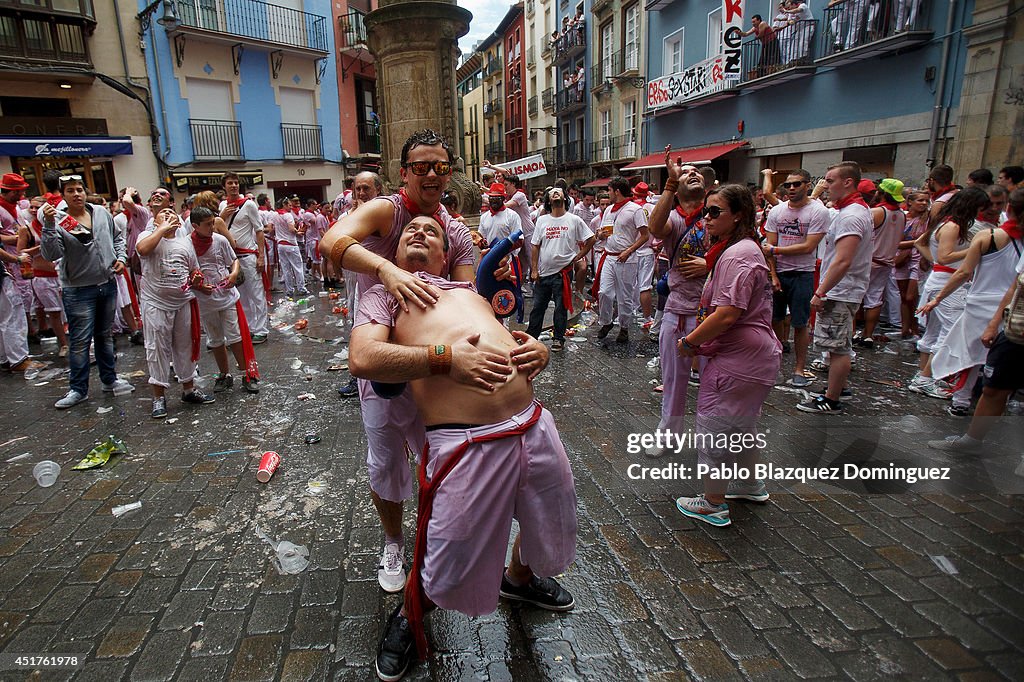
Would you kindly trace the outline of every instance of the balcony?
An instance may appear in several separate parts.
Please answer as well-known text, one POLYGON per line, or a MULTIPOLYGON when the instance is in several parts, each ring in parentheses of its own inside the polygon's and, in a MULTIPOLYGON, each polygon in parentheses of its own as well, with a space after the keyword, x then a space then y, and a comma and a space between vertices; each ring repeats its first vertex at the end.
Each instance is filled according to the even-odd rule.
POLYGON ((381 154, 380 131, 380 125, 374 122, 363 122, 358 124, 358 134, 360 154, 381 154))
POLYGON ((534 95, 529 98, 527 106, 528 114, 530 118, 536 118, 539 114, 538 100, 538 96, 534 95))
POLYGON ((572 113, 583 109, 586 105, 586 90, 574 84, 559 91, 556 96, 556 102, 555 106, 556 114, 560 116, 572 113))
POLYGON ((517 113, 518 114, 509 114, 506 119, 506 135, 521 131, 523 127, 523 122, 521 114, 517 113))
POLYGON ((836 66, 899 51, 926 42, 932 38, 933 31, 927 28, 928 24, 922 11, 914 12, 909 6, 919 4, 924 12, 935 3, 904 3, 887 0, 877 4, 869 4, 864 0, 846 0, 825 9, 820 38, 818 65, 836 66))
POLYGON ((286 123, 282 123, 281 128, 284 153, 284 158, 290 160, 318 160, 323 158, 321 126, 317 125, 286 123))
POLYGON ((484 148, 484 152, 485 158, 493 164, 505 160, 504 142, 493 142, 485 145, 484 148))
POLYGON ((638 151, 637 141, 635 132, 631 132, 611 138, 611 159, 616 161, 636 159, 638 151))
POLYGON ((528 0, 525 4, 525 13, 527 17, 532 17, 535 13, 535 0, 528 0))
POLYGON ((340 43, 339 48, 341 53, 354 57, 359 57, 365 60, 368 56, 367 35, 364 13, 354 9, 339 17, 340 27, 340 43))
POLYGON ((528 69, 532 69, 536 67, 535 54, 535 46, 531 46, 527 49, 526 56, 526 64, 528 69))
POLYGON ((19 15, 32 15, 37 13, 48 18, 52 16, 82 19, 94 26, 96 22, 93 6, 93 0, 0 0, 0 9, 10 9, 17 10, 19 15))
POLYGON ((483 76, 485 80, 502 73, 504 66, 501 58, 497 57, 488 61, 483 70, 483 76))
POLYGON ((192 140, 194 161, 205 161, 242 160, 243 156, 242 136, 240 123, 236 121, 227 121, 196 119, 189 119, 192 140))
POLYGON ((581 140, 575 140, 560 144, 555 148, 555 166, 560 170, 584 166, 589 163, 589 150, 585 142, 581 140))
POLYGON ((319 59, 328 56, 328 20, 323 16, 258 0, 247 0, 243 2, 233 2, 229 0, 194 0, 189 2, 176 2, 181 24, 175 31, 210 41, 237 44, 241 38, 243 44, 254 44, 271 49, 306 55, 319 59))
POLYGON ((580 26, 569 29, 556 40, 554 47, 555 53, 554 62, 556 66, 561 65, 571 59, 584 53, 586 48, 586 40, 585 25, 580 26))
POLYGON ((817 20, 802 20, 779 29, 775 33, 777 40, 766 48, 757 38, 744 42, 741 47, 741 60, 744 70, 741 76, 741 85, 748 90, 756 90, 810 75, 817 69, 813 64, 813 38, 817 29, 817 20))
POLYGON ((547 88, 541 93, 542 107, 545 112, 553 113, 555 106, 554 88, 547 88))
POLYGON ((496 116, 501 114, 503 108, 501 99, 494 99, 484 104, 484 114, 485 118, 496 116))
POLYGON ((610 8, 612 4, 612 0, 592 0, 591 7, 591 13, 596 15, 601 13, 610 8))
POLYGON ((0 19, 0 59, 10 59, 27 65, 57 68, 64 66, 84 67, 89 69, 93 67, 86 43, 86 27, 81 24, 59 22, 53 19, 32 18, 1 14, 0 19))

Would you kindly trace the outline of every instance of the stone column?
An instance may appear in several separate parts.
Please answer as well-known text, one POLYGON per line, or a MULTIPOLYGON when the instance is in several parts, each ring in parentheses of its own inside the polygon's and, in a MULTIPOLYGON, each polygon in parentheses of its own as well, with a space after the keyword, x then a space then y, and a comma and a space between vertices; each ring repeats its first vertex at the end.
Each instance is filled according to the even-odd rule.
POLYGON ((370 48, 376 60, 378 101, 381 111, 381 172, 394 185, 398 184, 401 148, 407 138, 418 129, 431 128, 441 133, 458 153, 455 73, 459 54, 457 40, 468 32, 472 15, 469 11, 457 6, 454 0, 381 0, 379 8, 367 15, 365 20, 370 48))

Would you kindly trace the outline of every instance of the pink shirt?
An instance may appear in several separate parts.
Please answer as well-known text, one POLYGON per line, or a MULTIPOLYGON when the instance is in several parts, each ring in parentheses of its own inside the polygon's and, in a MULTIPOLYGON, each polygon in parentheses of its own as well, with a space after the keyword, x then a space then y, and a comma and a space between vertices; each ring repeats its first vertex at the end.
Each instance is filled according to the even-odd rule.
POLYGON ((701 346, 701 354, 712 358, 722 372, 745 381, 766 385, 774 385, 780 366, 782 348, 771 327, 772 307, 772 290, 769 280, 769 270, 761 249, 753 239, 746 239, 724 250, 704 288, 701 302, 710 315, 718 306, 732 306, 743 311, 734 324, 720 336, 701 346))

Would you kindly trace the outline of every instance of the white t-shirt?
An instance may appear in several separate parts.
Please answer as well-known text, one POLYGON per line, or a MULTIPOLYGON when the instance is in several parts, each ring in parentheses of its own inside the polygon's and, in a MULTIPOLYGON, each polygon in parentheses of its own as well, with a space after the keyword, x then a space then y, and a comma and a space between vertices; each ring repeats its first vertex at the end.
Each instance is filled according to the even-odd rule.
POLYGON ((571 213, 567 213, 557 218, 549 214, 540 217, 537 222, 531 243, 539 247, 538 266, 539 276, 544 277, 556 274, 572 263, 579 250, 579 244, 595 235, 582 219, 571 213))
POLYGON ((836 243, 842 238, 854 235, 860 237, 860 241, 851 263, 845 275, 826 295, 827 299, 857 304, 861 303, 866 292, 870 278, 873 247, 873 222, 870 210, 864 204, 855 203, 847 206, 840 210, 830 226, 824 239, 825 249, 821 267, 821 275, 823 279, 836 256, 836 243))
MULTIPOLYGON (((191 273, 199 268, 198 260, 190 239, 185 233, 183 228, 178 228, 173 238, 161 238, 155 248, 146 256, 140 255, 143 276, 146 284, 141 289, 141 298, 143 303, 164 311, 177 311, 195 297, 192 291, 183 289, 191 273)), ((154 230, 146 230, 139 237, 140 242, 153 234, 154 230)))
MULTIPOLYGON (((257 250, 256 232, 262 232, 264 223, 257 205, 255 201, 246 200, 238 209, 229 222, 229 230, 234 237, 237 245, 240 249, 257 250)), ((226 199, 220 203, 219 210, 223 211, 227 205, 226 199)))
MULTIPOLYGON (((506 208, 494 214, 489 210, 481 214, 479 231, 489 244, 495 239, 507 237, 517 230, 523 229, 520 218, 516 211, 506 208)), ((519 253, 517 249, 514 253, 519 253)))
MULTIPOLYGON (((601 221, 602 230, 612 226, 612 233, 607 239, 605 247, 609 253, 620 253, 626 250, 637 240, 640 230, 647 228, 647 218, 643 208, 631 200, 627 200, 616 212, 614 204, 609 206, 604 212, 601 221)), ((629 257, 628 262, 635 262, 638 254, 634 251, 629 257)))
MULTIPOLYGON (((197 256, 199 267, 204 276, 205 283, 215 286, 229 276, 236 256, 227 238, 217 233, 212 233, 213 243, 202 256, 197 256)), ((194 295, 202 312, 218 311, 231 307, 239 300, 240 296, 236 286, 235 287, 218 288, 208 295, 201 293, 194 295)))
POLYGON ((530 204, 525 194, 521 190, 517 190, 510 200, 514 205, 510 208, 520 217, 520 223, 524 232, 524 236, 528 240, 532 238, 534 227, 534 222, 530 215, 530 204))
MULTIPOLYGON (((770 210, 765 227, 765 232, 778 234, 777 247, 785 247, 805 243, 810 234, 825 234, 829 228, 830 218, 828 209, 818 201, 811 200, 808 204, 798 208, 792 208, 789 202, 781 203, 770 210)), ((779 254, 775 256, 777 272, 813 272, 815 268, 816 254, 813 252, 800 255, 785 255, 779 254)))

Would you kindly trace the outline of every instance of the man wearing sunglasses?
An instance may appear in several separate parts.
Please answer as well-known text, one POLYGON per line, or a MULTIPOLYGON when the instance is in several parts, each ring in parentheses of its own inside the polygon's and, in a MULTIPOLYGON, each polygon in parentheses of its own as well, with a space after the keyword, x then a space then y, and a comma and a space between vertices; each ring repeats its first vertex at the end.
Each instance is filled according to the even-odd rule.
POLYGON ((811 178, 807 170, 799 169, 790 173, 780 186, 789 198, 788 202, 781 203, 769 212, 765 226, 766 243, 762 247, 772 269, 771 278, 775 293, 773 309, 772 325, 778 339, 785 339, 784 325, 787 312, 791 316, 790 325, 794 332, 795 362, 793 376, 787 383, 796 387, 806 387, 812 381, 804 375, 809 340, 810 303, 813 293, 816 250, 827 232, 830 221, 829 212, 822 203, 810 198, 811 178))
MULTIPOLYGON (((417 215, 433 216, 445 231, 450 245, 440 275, 454 281, 474 281, 475 252, 468 229, 461 223, 452 220, 440 203, 453 171, 454 153, 445 139, 434 130, 424 129, 407 138, 401 153, 401 179, 405 186, 396 193, 371 200, 336 223, 321 240, 321 252, 336 268, 354 271, 359 292, 364 292, 381 283, 406 313, 412 307, 427 308, 435 303, 440 292, 432 285, 395 265, 396 252, 403 229, 417 215)), ((359 380, 361 411, 368 442, 367 460, 372 500, 380 516, 385 536, 385 545, 378 571, 378 582, 385 591, 398 592, 404 587, 406 576, 404 568, 404 540, 402 532, 403 501, 412 494, 412 482, 405 452, 407 443, 418 458, 425 444, 425 432, 419 412, 407 390, 393 399, 383 399, 374 392, 368 381, 359 380)), ((532 339, 511 352, 515 359, 538 342, 532 339)), ((479 339, 470 335, 467 340, 475 344, 479 339)))

